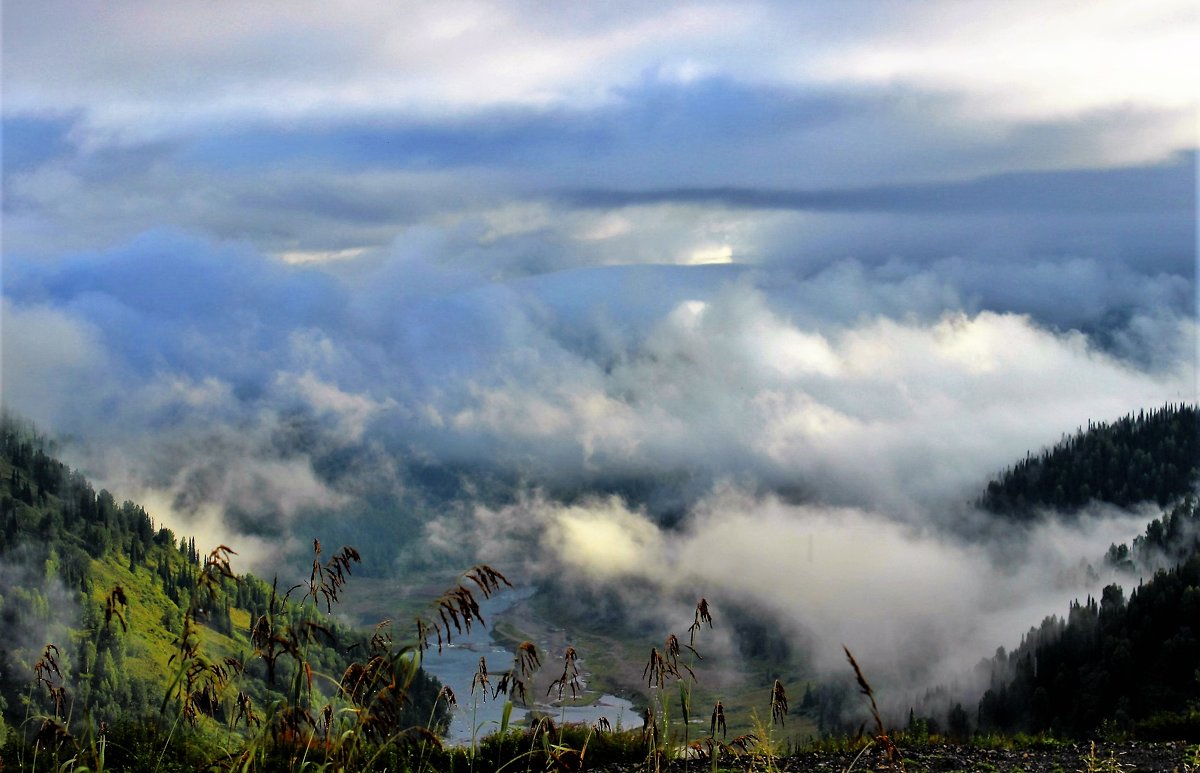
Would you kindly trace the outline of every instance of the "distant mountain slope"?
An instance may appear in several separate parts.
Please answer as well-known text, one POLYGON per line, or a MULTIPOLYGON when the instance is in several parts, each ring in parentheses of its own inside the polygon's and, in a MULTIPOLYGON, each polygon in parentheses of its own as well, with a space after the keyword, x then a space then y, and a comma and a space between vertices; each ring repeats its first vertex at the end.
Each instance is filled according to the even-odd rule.
POLYGON ((1039 507, 1077 508, 1094 499, 1123 507, 1150 500, 1164 506, 1192 491, 1200 474, 1200 413, 1196 406, 1180 404, 1127 416, 1111 424, 1094 424, 1035 456, 1030 455, 1007 470, 989 484, 979 503, 986 510, 1018 518, 1030 518, 1039 507))
MULTIPOLYGON (((256 721, 313 733, 335 714, 323 715, 325 707, 350 717, 371 715, 354 709, 381 695, 378 684, 367 690, 363 662, 403 666, 386 636, 372 637, 337 625, 328 612, 358 555, 350 548, 331 555, 316 546, 311 582, 286 592, 251 576, 237 577, 229 570, 229 549, 221 545, 203 556, 194 542, 156 525, 145 509, 129 501, 118 504, 108 491, 95 492, 88 480, 53 457, 51 447, 28 423, 0 413, 0 748, 10 761, 35 740, 44 748, 48 738, 96 737, 103 729, 141 734, 185 720, 204 734, 218 728, 236 738, 255 732, 256 721), (354 696, 347 692, 346 674, 358 674, 354 686, 367 692, 354 696)), ((436 702, 440 685, 414 666, 389 722, 396 726, 439 724, 446 719, 446 704, 436 702)), ((135 770, 141 764, 131 759, 123 763, 135 770)))

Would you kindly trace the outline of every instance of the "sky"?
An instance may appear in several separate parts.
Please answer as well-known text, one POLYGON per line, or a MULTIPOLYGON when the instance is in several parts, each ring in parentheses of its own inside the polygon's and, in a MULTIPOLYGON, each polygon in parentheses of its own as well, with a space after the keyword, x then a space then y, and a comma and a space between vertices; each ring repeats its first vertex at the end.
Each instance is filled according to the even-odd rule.
MULTIPOLYGON (((455 561, 484 555, 521 562, 536 543, 542 571, 576 571, 594 583, 673 582, 666 568, 712 544, 763 567, 764 579, 729 584, 797 621, 819 608, 829 628, 844 597, 775 584, 809 533, 829 534, 829 566, 856 572, 852 549, 878 539, 913 547, 908 561, 875 560, 881 578, 926 577, 925 586, 974 589, 940 619, 959 626, 995 584, 961 579, 988 562, 941 537, 998 470, 1089 422, 1197 397, 1196 214, 1198 12, 1193 2, 808 2, 538 4, 529 2, 115 3, 4 1, 2 12, 2 402, 58 438, 69 462, 178 530, 237 545, 259 571, 308 541, 313 514, 333 514, 400 566, 422 550, 455 561), (449 479, 455 505, 428 516, 440 495, 431 480, 449 479), (747 540, 722 531, 738 521, 747 540)), ((1114 535, 1106 513, 1029 560, 1057 569, 1136 532, 1114 535)), ((899 613, 876 640, 929 649, 899 613)), ((1013 582, 994 619, 1017 625, 1028 582, 1013 582)), ((964 654, 999 634, 991 627, 956 651, 964 654)))

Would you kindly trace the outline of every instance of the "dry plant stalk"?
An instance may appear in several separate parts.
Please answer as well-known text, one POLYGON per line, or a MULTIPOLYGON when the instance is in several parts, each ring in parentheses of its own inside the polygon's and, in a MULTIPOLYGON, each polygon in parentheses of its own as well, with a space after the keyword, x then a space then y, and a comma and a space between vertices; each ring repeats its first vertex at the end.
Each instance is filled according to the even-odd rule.
POLYGON ((237 710, 233 722, 235 726, 240 721, 244 721, 247 728, 256 727, 261 723, 253 708, 253 703, 251 698, 245 691, 239 691, 236 700, 237 710))
MULTIPOLYGON (((680 668, 684 669, 695 680, 695 675, 692 669, 686 664, 679 663, 678 658, 680 651, 679 639, 672 633, 667 638, 664 651, 665 655, 659 652, 657 648, 652 649, 643 673, 643 678, 646 678, 648 687, 664 688, 667 676, 679 679, 683 678, 680 668)), ((699 658, 699 653, 692 647, 684 645, 699 658)))
POLYGON ((123 631, 128 631, 128 626, 123 611, 128 609, 128 599, 122 587, 118 585, 113 587, 106 599, 105 606, 105 624, 106 628, 111 623, 111 619, 116 616, 121 625, 123 631))
POLYGON ((788 712, 788 701, 784 687, 780 680, 776 679, 772 688, 771 701, 772 722, 780 724, 781 726, 785 724, 785 717, 788 712))
POLYGON ((890 764, 898 766, 902 773, 904 769, 903 762, 898 750, 886 730, 879 712, 872 688, 866 679, 859 665, 847 647, 843 644, 843 649, 854 672, 861 693, 867 697, 869 702, 872 718, 875 724, 876 736, 875 740, 884 746, 890 764))
POLYGON ((712 713, 710 723, 710 731, 709 735, 715 738, 717 731, 719 731, 724 739, 727 735, 726 718, 722 702, 717 700, 712 713))
POLYGON ((471 693, 474 694, 477 687, 478 687, 486 701, 490 682, 487 666, 485 658, 481 656, 479 662, 476 673, 472 676, 471 693))
POLYGON ((657 648, 652 647, 646 666, 643 673, 643 678, 646 678, 648 687, 654 687, 663 688, 665 683, 665 677, 670 671, 670 666, 667 660, 658 652, 657 648))
POLYGON ((318 605, 320 601, 324 600, 327 612, 331 612, 332 603, 339 600, 338 593, 352 573, 351 569, 352 563, 361 563, 361 556, 354 547, 345 546, 326 563, 321 563, 322 548, 319 540, 314 538, 314 557, 309 579, 303 600, 313 599, 318 605))
POLYGON ((65 704, 66 694, 63 684, 64 679, 58 661, 61 653, 58 647, 52 643, 47 643, 44 648, 43 653, 34 666, 36 682, 45 686, 54 705, 56 719, 62 717, 65 704))
MULTIPOLYGON (((279 597, 277 593, 278 577, 273 580, 271 593, 266 613, 260 616, 255 622, 251 632, 251 642, 255 649, 254 655, 262 657, 266 665, 269 684, 275 685, 275 676, 276 662, 281 655, 288 654, 298 662, 302 659, 297 642, 285 631, 276 626, 276 616, 282 613, 285 606, 284 597, 279 597)), ((185 628, 188 621, 185 616, 185 628)))
POLYGON ((753 733, 747 733, 737 737, 727 745, 727 749, 736 749, 743 753, 747 752, 758 745, 760 741, 759 737, 753 733))
POLYGON ((534 644, 529 641, 523 641, 516 649, 513 667, 500 675, 493 692, 493 698, 497 698, 502 694, 506 694, 510 697, 519 696, 523 704, 528 705, 527 686, 532 676, 540 667, 540 658, 534 644))
POLYGON ((463 575, 463 580, 451 587, 433 602, 432 611, 428 617, 418 617, 416 621, 418 645, 422 652, 430 647, 430 637, 436 637, 438 653, 442 652, 444 643, 451 642, 452 633, 469 632, 473 623, 477 621, 481 625, 486 625, 474 593, 466 583, 470 581, 485 598, 489 598, 501 589, 501 585, 512 587, 511 583, 500 572, 485 564, 478 564, 463 575))
POLYGON ((690 643, 694 646, 696 634, 700 631, 703 623, 707 623, 710 629, 712 628, 713 620, 711 616, 707 600, 702 597, 696 605, 694 620, 693 624, 689 627, 690 643))
POLYGON ((233 577, 226 557, 234 552, 223 545, 213 550, 207 559, 197 581, 197 590, 184 614, 181 629, 174 642, 176 650, 168 660, 168 666, 178 661, 179 671, 164 696, 162 707, 163 712, 173 697, 179 701, 180 715, 191 724, 196 724, 201 715, 214 716, 220 705, 220 695, 233 676, 242 672, 242 663, 235 658, 226 658, 224 664, 211 664, 199 652, 200 639, 197 624, 197 616, 202 595, 211 600, 215 588, 219 586, 223 577, 233 577))
POLYGON ((540 658, 533 642, 527 640, 521 643, 517 648, 515 659, 517 669, 523 677, 530 677, 540 666, 540 658))
POLYGON ((557 688, 557 698, 562 701, 565 688, 569 687, 573 701, 577 698, 582 688, 579 678, 577 663, 578 656, 574 647, 568 646, 564 652, 564 665, 562 675, 551 684, 547 691, 547 696, 557 688))
POLYGON ((648 745, 652 753, 657 749, 659 741, 659 730, 655 713, 652 707, 648 706, 643 712, 642 716, 643 720, 643 725, 641 731, 642 742, 648 745))
POLYGON ((391 619, 384 619, 377 624, 368 645, 368 652, 371 654, 382 654, 390 651, 393 640, 389 629, 392 623, 391 619))

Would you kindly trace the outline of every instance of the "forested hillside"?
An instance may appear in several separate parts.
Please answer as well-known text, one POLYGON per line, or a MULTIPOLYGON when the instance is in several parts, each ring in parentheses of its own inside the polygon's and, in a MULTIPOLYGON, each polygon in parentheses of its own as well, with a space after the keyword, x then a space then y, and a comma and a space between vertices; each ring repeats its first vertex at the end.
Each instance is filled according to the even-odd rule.
POLYGON ((86 479, 54 458, 51 447, 28 424, 5 413, 0 419, 0 741, 9 762, 28 762, 30 755, 99 738, 115 739, 109 755, 136 770, 138 754, 164 752, 168 737, 175 746, 170 758, 211 757, 214 749, 233 750, 271 728, 275 742, 283 735, 328 734, 347 722, 373 720, 376 733, 386 727, 437 726, 446 719, 446 704, 437 700, 439 686, 394 645, 386 627, 369 636, 337 625, 329 614, 359 557, 352 547, 329 555, 317 542, 308 581, 290 589, 231 572, 232 550, 225 546, 204 547, 157 524, 140 505, 118 501, 107 491, 96 492, 86 479), (180 721, 194 729, 187 734, 169 732, 180 721), (221 729, 226 742, 213 746, 211 735, 221 729), (191 748, 203 738, 206 749, 191 748))
POLYGON ((1070 603, 1065 617, 1051 616, 1029 631, 1011 653, 1001 648, 987 664, 990 686, 977 707, 978 726, 982 730, 1006 732, 1023 731, 1083 736, 1103 728, 1150 737, 1200 739, 1200 510, 1195 492, 1200 461, 1200 414, 1195 406, 1179 405, 1128 416, 1112 424, 1093 425, 1035 457, 1027 457, 989 485, 981 503, 998 514, 1025 518, 1041 507, 1076 508, 1094 499, 1125 507, 1150 500, 1165 508, 1131 544, 1112 545, 1102 560, 1129 577, 1130 591, 1111 583, 1098 596, 1070 603))
POLYGON ((979 504, 993 512, 1020 518, 1032 517, 1038 507, 1077 508, 1094 499, 1123 507, 1150 500, 1164 506, 1191 491, 1200 470, 1200 413, 1194 405, 1179 404, 1127 416, 1111 424, 1093 424, 1036 455, 1029 455, 989 483, 979 504))
POLYGON ((1065 617, 1051 616, 1024 636, 1019 646, 1007 654, 1002 648, 990 662, 990 687, 978 706, 979 725, 982 730, 1045 732, 1081 737, 1105 727, 1122 732, 1134 732, 1140 737, 1200 740, 1200 554, 1196 549, 1197 504, 1191 496, 1168 514, 1168 522, 1177 524, 1178 540, 1167 542, 1159 519, 1135 543, 1137 550, 1114 548, 1109 555, 1141 555, 1148 561, 1167 555, 1179 558, 1179 562, 1156 573, 1127 593, 1116 583, 1105 587, 1099 597, 1071 603, 1065 617))

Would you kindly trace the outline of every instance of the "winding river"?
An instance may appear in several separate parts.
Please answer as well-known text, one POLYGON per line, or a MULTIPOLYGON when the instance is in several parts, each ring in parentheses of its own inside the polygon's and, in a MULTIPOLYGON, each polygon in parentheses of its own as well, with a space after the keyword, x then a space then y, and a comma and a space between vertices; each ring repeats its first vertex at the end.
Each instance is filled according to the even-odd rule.
MULTIPOLYGON (((452 644, 445 646, 440 654, 434 648, 427 652, 423 661, 424 668, 454 691, 459 704, 452 717, 446 740, 452 744, 470 744, 473 738, 481 738, 499 729, 505 703, 505 696, 484 698, 481 691, 471 692, 472 680, 477 671, 480 657, 485 657, 490 672, 497 674, 511 666, 513 652, 495 645, 489 630, 475 625, 470 632, 455 636, 452 644)), ((530 708, 550 716, 557 722, 594 724, 603 717, 614 727, 626 727, 641 721, 629 700, 605 693, 592 705, 564 707, 555 703, 534 703, 530 708)), ((529 590, 504 592, 484 601, 481 606, 485 619, 491 624, 507 610, 532 595, 529 590)), ((520 724, 529 711, 514 705, 509 724, 520 724)), ((539 643, 539 650, 545 651, 544 645, 539 643)))

